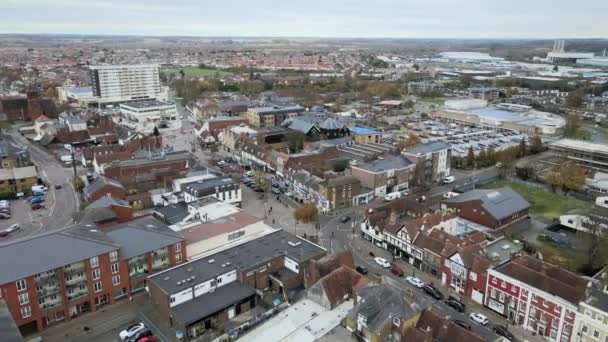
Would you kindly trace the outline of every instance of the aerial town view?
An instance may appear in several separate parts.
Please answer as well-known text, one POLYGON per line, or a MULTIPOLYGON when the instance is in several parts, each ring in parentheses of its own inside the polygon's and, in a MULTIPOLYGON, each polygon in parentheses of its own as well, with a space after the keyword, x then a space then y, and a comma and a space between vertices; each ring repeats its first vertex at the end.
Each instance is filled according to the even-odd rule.
POLYGON ((0 0, 0 342, 40 341, 217 342, 470 342, 495 341, 608 342, 608 2, 599 0, 482 2, 448 0, 284 2, 270 0, 212 3, 189 0, 147 1, 0 0))

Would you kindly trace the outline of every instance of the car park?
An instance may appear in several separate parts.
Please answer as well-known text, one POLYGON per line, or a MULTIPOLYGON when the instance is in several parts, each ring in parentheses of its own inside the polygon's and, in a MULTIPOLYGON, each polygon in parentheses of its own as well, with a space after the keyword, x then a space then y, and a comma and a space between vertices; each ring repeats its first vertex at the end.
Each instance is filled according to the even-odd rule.
POLYGON ((384 268, 388 268, 390 267, 390 263, 385 259, 381 257, 375 257, 374 260, 377 264, 384 268))
POLYGON ((394 264, 391 264, 390 271, 395 275, 399 277, 403 277, 404 276, 404 272, 401 268, 394 264))
POLYGON ((130 338, 140 332, 145 330, 145 326, 144 324, 140 322, 132 325, 123 330, 119 333, 119 336, 120 340, 124 341, 130 338))
POLYGON ((456 298, 452 296, 449 296, 445 301, 446 305, 454 309, 459 312, 464 313, 466 309, 466 305, 462 302, 456 298))
POLYGON ((427 284, 422 287, 422 288, 425 293, 430 296, 438 300, 442 300, 444 297, 444 296, 438 289, 433 286, 429 284, 427 284))
POLYGON ((406 281, 412 285, 418 288, 420 288, 424 287, 424 283, 418 278, 410 276, 408 276, 407 278, 406 276, 406 281))
POLYGON ((470 315, 469 313, 469 318, 475 322, 482 325, 487 325, 489 321, 487 317, 484 315, 480 313, 471 313, 470 315))
POLYGON ((514 335, 509 331, 507 327, 503 326, 495 325, 492 328, 492 329, 497 335, 505 338, 510 341, 513 341, 514 339, 514 335))
POLYGON ((359 273, 365 275, 368 273, 368 269, 366 267, 362 266, 356 266, 355 270, 359 273))

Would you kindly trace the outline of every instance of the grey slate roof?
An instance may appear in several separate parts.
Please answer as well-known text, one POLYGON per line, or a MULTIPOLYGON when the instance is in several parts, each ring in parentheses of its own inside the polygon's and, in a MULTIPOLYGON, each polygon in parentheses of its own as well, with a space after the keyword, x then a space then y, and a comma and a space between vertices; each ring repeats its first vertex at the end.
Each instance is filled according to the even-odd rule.
POLYGON ((4 300, 0 300, 0 341, 7 342, 20 342, 24 341, 24 340, 4 300))
POLYGON ((114 219, 116 216, 115 212, 110 208, 106 207, 101 207, 97 208, 87 208, 83 211, 76 213, 74 216, 75 221, 79 223, 96 223, 109 220, 114 219))
POLYGON ((0 245, 0 259, 5 261, 16 260, 20 262, 4 262, 0 270, 0 284, 12 282, 72 263, 77 262, 118 249, 119 247, 106 239, 103 233, 97 230, 94 225, 77 225, 65 230, 52 232, 35 236, 30 238, 12 241, 8 243, 0 245), (78 233, 73 234, 70 229, 78 228, 88 231, 88 234, 78 233))
POLYGON ((129 206, 129 203, 126 201, 121 199, 117 199, 110 196, 103 196, 98 199, 87 206, 87 209, 92 208, 103 208, 108 207, 113 205, 122 206, 129 206))
POLYGON ((216 289, 213 293, 208 293, 176 306, 172 308, 173 313, 178 321, 188 325, 233 305, 255 294, 255 289, 238 282, 233 282, 216 289))
POLYGON ((170 245, 175 244, 183 240, 180 235, 158 220, 150 216, 146 216, 141 218, 114 226, 110 230, 106 232, 107 236, 120 246, 120 254, 122 258, 130 258, 170 245))
POLYGON ((440 141, 434 141, 436 142, 431 142, 426 144, 422 144, 406 149, 405 153, 416 155, 419 154, 426 154, 438 151, 449 148, 451 146, 450 145, 444 142, 440 141))
POLYGON ((358 168, 377 173, 383 172, 389 170, 397 169, 401 169, 413 164, 412 162, 405 158, 400 156, 386 155, 383 159, 379 159, 371 162, 366 163, 362 163, 356 166, 351 166, 354 168, 358 168))
POLYGON ((100 176, 92 182, 83 188, 83 193, 88 197, 103 187, 103 186, 108 185, 114 186, 118 188, 125 189, 123 185, 119 182, 115 180, 102 176, 100 176))
POLYGON ((600 289, 595 286, 592 286, 588 294, 583 301, 587 304, 604 312, 608 312, 608 293, 604 292, 600 289))
POLYGON ((508 187, 497 189, 480 189, 466 192, 460 195, 443 201, 446 203, 457 203, 466 202, 474 200, 481 200, 481 206, 497 219, 501 219, 528 208, 531 206, 520 194, 508 187))
POLYGON ((183 202, 175 204, 170 204, 163 207, 155 208, 155 214, 170 224, 175 224, 182 221, 186 217, 189 215, 188 209, 188 205, 183 202))
POLYGON ((316 126, 314 124, 305 120, 302 120, 298 118, 293 118, 289 119, 286 119, 281 125, 289 128, 293 130, 299 131, 305 134, 309 133, 311 129, 316 126))
POLYGON ((283 255, 299 263, 322 253, 324 249, 305 240, 297 237, 285 231, 280 230, 222 251, 178 266, 148 278, 148 281, 153 282, 163 291, 169 295, 187 289, 182 285, 177 285, 177 282, 195 275, 196 281, 192 285, 205 281, 220 274, 226 273, 236 269, 247 269, 265 262, 277 256, 283 255))

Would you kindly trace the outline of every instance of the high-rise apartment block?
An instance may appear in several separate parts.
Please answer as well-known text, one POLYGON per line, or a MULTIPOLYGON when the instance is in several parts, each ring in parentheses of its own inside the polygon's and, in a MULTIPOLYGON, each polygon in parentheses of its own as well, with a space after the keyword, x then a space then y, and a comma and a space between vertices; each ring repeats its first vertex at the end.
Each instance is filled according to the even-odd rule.
POLYGON ((155 64, 140 64, 136 65, 109 65, 91 66, 90 71, 92 87, 94 96, 103 100, 102 102, 118 102, 151 99, 158 99, 162 98, 162 89, 159 77, 159 65, 155 64))

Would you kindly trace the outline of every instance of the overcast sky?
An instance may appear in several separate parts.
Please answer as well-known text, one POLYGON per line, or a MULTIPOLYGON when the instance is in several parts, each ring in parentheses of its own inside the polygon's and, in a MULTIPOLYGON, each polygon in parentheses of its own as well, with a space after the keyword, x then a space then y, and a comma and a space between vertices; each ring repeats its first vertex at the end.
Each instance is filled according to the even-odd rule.
POLYGON ((578 38, 608 38, 608 0, 512 0, 506 1, 482 0, 250 0, 0 0, 0 33, 130 34, 145 35, 237 36, 335 37, 453 38, 578 38))

